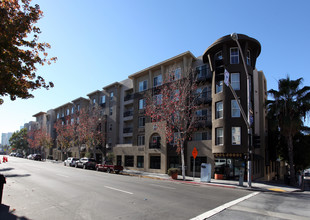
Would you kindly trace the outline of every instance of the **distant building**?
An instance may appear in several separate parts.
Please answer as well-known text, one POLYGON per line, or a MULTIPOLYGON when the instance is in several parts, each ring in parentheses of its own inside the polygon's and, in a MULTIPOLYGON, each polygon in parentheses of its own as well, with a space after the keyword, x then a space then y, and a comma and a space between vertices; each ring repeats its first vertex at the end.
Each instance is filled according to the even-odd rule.
POLYGON ((8 133, 2 133, 1 145, 3 146, 7 146, 5 145, 9 146, 10 145, 9 140, 13 134, 14 133, 10 132, 8 133))

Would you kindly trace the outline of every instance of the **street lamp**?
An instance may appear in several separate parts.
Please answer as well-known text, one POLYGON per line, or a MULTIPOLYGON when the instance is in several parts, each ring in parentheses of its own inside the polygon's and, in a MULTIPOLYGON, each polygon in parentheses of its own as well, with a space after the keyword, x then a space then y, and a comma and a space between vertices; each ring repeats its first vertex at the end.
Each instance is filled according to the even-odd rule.
POLYGON ((237 43, 241 56, 243 64, 247 79, 247 123, 246 121, 248 132, 248 170, 247 175, 248 183, 248 187, 251 187, 251 176, 252 170, 251 157, 250 159, 251 153, 251 145, 252 131, 251 126, 250 107, 250 77, 248 73, 248 71, 243 53, 240 45, 238 40, 238 36, 237 33, 232 33, 231 36, 232 39, 237 43))

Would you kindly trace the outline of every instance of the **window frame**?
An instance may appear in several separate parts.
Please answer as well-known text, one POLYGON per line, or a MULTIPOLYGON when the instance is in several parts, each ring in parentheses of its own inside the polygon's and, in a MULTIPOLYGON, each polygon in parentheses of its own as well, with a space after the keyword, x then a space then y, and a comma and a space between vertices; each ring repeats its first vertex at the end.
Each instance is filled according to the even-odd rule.
MULTIPOLYGON (((231 117, 234 118, 240 118, 241 114, 239 106, 237 102, 237 100, 233 99, 231 101, 231 117), (239 111, 239 114, 237 115, 232 114, 237 111, 239 111), (233 108, 236 107, 238 108, 233 108)), ((240 104, 240 99, 238 100, 239 102, 240 104)))
POLYGON ((139 84, 139 90, 137 91, 141 92, 146 91, 148 88, 148 81, 146 80, 142 80, 144 81, 140 81, 139 84))
POLYGON ((146 101, 143 97, 143 99, 139 99, 139 101, 138 106, 139 104, 138 109, 141 110, 145 109, 146 105, 146 101))
POLYGON ((231 73, 230 80, 231 85, 233 89, 238 91, 239 89, 240 91, 240 73, 231 73), (238 81, 233 81, 233 79, 234 77, 232 76, 238 76, 238 81))
POLYGON ((222 113, 224 113, 223 110, 223 101, 219 101, 215 103, 215 109, 216 107, 215 112, 215 119, 222 119, 224 114, 222 113), (221 109, 218 109, 219 106, 217 105, 221 104, 222 108, 221 106, 221 109), (221 115, 220 113, 221 111, 221 115))
POLYGON ((233 126, 231 129, 231 136, 232 134, 231 139, 232 146, 233 145, 241 145, 241 135, 242 137, 241 127, 239 126, 233 126), (240 139, 235 141, 237 143, 234 143, 234 142, 234 137, 240 137, 238 138, 240 139), (234 134, 234 130, 234 129, 238 129, 240 131, 237 131, 236 130, 234 134), (239 132, 239 136, 237 136, 238 134, 238 132, 239 132))
POLYGON ((145 144, 145 135, 138 135, 137 138, 137 146, 144 146, 145 144))
POLYGON ((162 74, 160 74, 156 76, 153 78, 153 87, 157 87, 162 85, 162 74), (158 80, 159 79, 161 80, 158 80))
POLYGON ((239 56, 239 48, 237 47, 234 47, 230 48, 230 64, 238 64, 240 63, 239 56), (233 50, 237 50, 237 54, 233 54, 232 50, 233 52, 233 50))
POLYGON ((138 118, 138 127, 140 128, 144 128, 145 126, 145 118, 146 117, 142 116, 138 118))
POLYGON ((223 91, 223 82, 224 84, 223 80, 221 80, 215 83, 215 94, 222 93, 223 91))
POLYGON ((215 137, 216 135, 215 140, 215 145, 219 146, 224 145, 224 131, 223 127, 217 127, 219 128, 215 128, 215 137), (222 132, 220 133, 222 133, 220 137, 219 135, 219 131, 221 130, 222 132))

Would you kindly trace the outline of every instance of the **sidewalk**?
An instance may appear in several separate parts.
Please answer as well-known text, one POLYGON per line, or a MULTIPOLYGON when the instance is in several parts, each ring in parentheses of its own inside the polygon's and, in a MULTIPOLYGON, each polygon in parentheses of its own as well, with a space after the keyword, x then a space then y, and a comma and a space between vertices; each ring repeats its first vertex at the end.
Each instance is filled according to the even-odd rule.
POLYGON ((161 174, 145 172, 141 171, 129 170, 125 170, 121 173, 124 175, 135 176, 142 178, 147 178, 163 180, 172 181, 178 182, 186 184, 194 184, 214 186, 221 187, 230 188, 234 188, 250 190, 255 191, 262 191, 269 192, 267 191, 282 192, 292 192, 301 191, 301 189, 299 188, 289 186, 282 184, 275 183, 269 182, 261 182, 252 181, 252 186, 250 189, 247 185, 247 182, 243 182, 243 186, 239 186, 239 181, 231 180, 221 180, 211 179, 211 182, 201 182, 200 178, 199 177, 195 177, 193 181, 193 177, 186 176, 186 180, 184 181, 182 180, 182 176, 178 175, 178 180, 174 180, 166 174, 161 174))

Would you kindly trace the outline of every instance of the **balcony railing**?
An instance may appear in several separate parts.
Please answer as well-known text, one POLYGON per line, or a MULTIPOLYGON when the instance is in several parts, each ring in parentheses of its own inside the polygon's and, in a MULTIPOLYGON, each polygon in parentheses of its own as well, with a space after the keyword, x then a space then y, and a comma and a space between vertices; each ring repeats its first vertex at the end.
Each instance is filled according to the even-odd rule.
POLYGON ((149 149, 160 149, 161 148, 161 144, 159 143, 150 143, 149 145, 149 149))
POLYGON ((132 94, 128 94, 124 97, 124 101, 128 101, 133 99, 134 97, 134 95, 132 94))
POLYGON ((133 132, 133 128, 132 127, 128 127, 123 129, 123 133, 132 133, 133 132))
POLYGON ((123 115, 123 117, 126 117, 133 116, 133 111, 131 110, 127 111, 125 111, 123 115))

